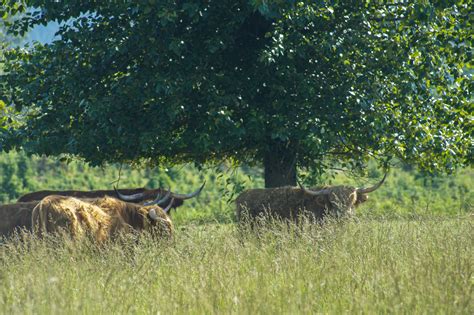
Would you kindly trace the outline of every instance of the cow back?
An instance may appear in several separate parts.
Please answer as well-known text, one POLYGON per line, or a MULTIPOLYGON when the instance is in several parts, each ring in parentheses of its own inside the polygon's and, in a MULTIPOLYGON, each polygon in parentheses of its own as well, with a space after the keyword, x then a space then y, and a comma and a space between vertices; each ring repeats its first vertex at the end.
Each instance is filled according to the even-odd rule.
POLYGON ((32 223, 33 231, 40 235, 47 233, 57 233, 61 231, 68 233, 74 238, 82 238, 86 233, 90 235, 100 242, 104 241, 109 237, 110 229, 111 217, 99 207, 90 202, 71 197, 53 195, 43 198, 33 210, 32 217, 32 223))
MULTIPOLYGON (((57 190, 43 190, 26 194, 22 196, 18 199, 18 202, 22 202, 39 201, 48 196, 56 195, 59 196, 66 196, 78 198, 101 198, 107 196, 115 196, 116 194, 114 190, 94 190, 90 191, 70 190, 59 191, 57 190)), ((130 195, 138 193, 142 193, 147 190, 144 188, 137 188, 135 189, 120 189, 119 191, 124 194, 130 195)))
MULTIPOLYGON (((329 194, 315 196, 305 193, 302 189, 294 187, 283 187, 263 189, 251 189, 243 192, 236 200, 236 211, 237 217, 240 221, 245 215, 251 219, 262 215, 285 219, 296 219, 303 214, 319 220, 329 213, 336 214, 342 209, 342 212, 351 212, 356 200, 356 195, 354 187, 339 186, 331 187, 332 192, 329 194)), ((318 187, 313 190, 327 189, 329 187, 318 187)))

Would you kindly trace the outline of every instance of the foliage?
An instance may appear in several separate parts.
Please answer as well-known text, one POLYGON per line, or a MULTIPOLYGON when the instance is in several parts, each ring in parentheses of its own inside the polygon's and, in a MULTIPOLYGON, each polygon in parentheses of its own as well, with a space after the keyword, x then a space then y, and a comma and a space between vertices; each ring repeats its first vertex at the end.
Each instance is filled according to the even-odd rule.
MULTIPOLYGON (((0 17, 2 17, 0 20, 0 76, 3 74, 5 58, 4 57, 4 52, 14 46, 18 46, 22 41, 22 37, 18 36, 14 36, 8 33, 5 24, 12 21, 12 17, 9 16, 4 13, 0 12, 0 17)), ((18 126, 17 120, 18 116, 13 107, 4 102, 0 96, 0 153, 4 150, 3 146, 6 137, 12 129, 18 126)), ((4 86, 0 80, 0 90, 4 88, 4 86)))
POLYGON ((0 100, 0 129, 4 129, 5 128, 6 120, 6 106, 4 102, 0 100))
MULTIPOLYGON (((4 140, 7 148, 21 145, 28 151, 51 155, 70 154, 80 156, 96 165, 106 162, 145 162, 150 165, 191 162, 199 164, 227 160, 238 162, 264 162, 265 174, 292 172, 299 166, 321 173, 334 166, 359 170, 365 168, 369 157, 385 165, 395 157, 408 161, 424 169, 451 171, 458 165, 472 163, 472 42, 471 1, 414 1, 383 5, 377 1, 291 1, 231 0, 196 2, 187 1, 106 2, 68 2, 24 1, 28 6, 36 8, 11 25, 12 31, 21 33, 33 26, 55 20, 64 22, 59 31, 60 39, 48 45, 37 45, 30 51, 13 51, 7 54, 6 83, 0 97, 27 111, 28 121, 4 140)), ((25 8, 23 2, 3 0, 2 12, 12 14, 25 8)), ((276 183, 266 177, 267 185, 294 184, 295 174, 276 183)))
POLYGON ((244 228, 239 231, 229 225, 190 226, 178 230, 173 243, 162 243, 145 236, 139 240, 127 239, 101 247, 90 242, 72 243, 60 238, 35 239, 28 237, 21 241, 10 241, 0 246, 0 313, 8 314, 103 313, 224 314, 383 314, 387 313, 406 314, 424 313, 435 314, 470 314, 474 306, 472 295, 472 278, 474 258, 472 248, 473 220, 466 217, 447 218, 426 217, 407 220, 365 220, 342 223, 330 222, 323 226, 304 225, 300 227, 275 223, 263 226, 257 234, 244 228))

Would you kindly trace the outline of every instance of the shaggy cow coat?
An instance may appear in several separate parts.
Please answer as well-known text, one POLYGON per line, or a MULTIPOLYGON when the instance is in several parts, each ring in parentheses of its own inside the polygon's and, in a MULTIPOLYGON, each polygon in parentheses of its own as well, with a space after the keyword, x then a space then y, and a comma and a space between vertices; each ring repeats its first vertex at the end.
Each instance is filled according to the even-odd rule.
POLYGON ((106 197, 97 199, 83 200, 71 197, 59 196, 48 196, 43 199, 33 210, 31 227, 33 227, 33 232, 39 234, 65 232, 77 239, 82 237, 86 234, 91 235, 96 241, 101 242, 114 237, 123 232, 139 232, 144 230, 163 235, 171 236, 173 227, 170 219, 164 211, 159 206, 143 206, 131 203, 124 202, 114 198, 106 197))
POLYGON ((353 215, 355 206, 367 200, 369 196, 357 193, 356 188, 348 186, 334 186, 332 187, 324 187, 314 188, 314 190, 325 189, 330 189, 331 193, 316 196, 307 194, 303 189, 295 187, 284 187, 264 189, 253 189, 245 191, 236 199, 237 213, 237 217, 240 221, 245 215, 251 218, 266 215, 282 219, 296 219, 304 214, 314 219, 319 220, 328 215, 336 216, 349 215, 353 215))

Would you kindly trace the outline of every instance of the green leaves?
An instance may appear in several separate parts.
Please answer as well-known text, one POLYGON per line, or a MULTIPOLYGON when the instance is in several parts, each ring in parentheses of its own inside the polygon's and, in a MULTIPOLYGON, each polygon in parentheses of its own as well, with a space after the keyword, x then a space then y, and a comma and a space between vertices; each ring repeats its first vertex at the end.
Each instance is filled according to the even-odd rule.
POLYGON ((5 129, 5 125, 7 121, 6 111, 6 107, 4 102, 0 100, 0 129, 5 129))
MULTIPOLYGON (((28 52, 18 49, 8 53, 0 98, 25 111, 28 123, 19 128, 16 139, 31 151, 58 155, 64 153, 78 155, 95 164, 144 160, 150 163, 212 162, 231 158, 241 162, 262 160, 275 141, 295 151, 294 159, 298 166, 316 169, 319 173, 330 167, 363 168, 369 156, 383 163, 394 156, 429 170, 450 170, 457 165, 472 163, 472 40, 471 1, 443 2, 417 1, 387 5, 373 2, 319 1, 248 0, 236 1, 224 0, 199 3, 192 1, 147 1, 139 4, 102 2, 94 4, 34 2, 40 13, 26 12, 9 28, 15 31, 54 20, 69 21, 58 31, 62 39, 46 46, 37 45, 28 52)), ((12 2, 4 1, 3 12, 22 11, 12 2)))

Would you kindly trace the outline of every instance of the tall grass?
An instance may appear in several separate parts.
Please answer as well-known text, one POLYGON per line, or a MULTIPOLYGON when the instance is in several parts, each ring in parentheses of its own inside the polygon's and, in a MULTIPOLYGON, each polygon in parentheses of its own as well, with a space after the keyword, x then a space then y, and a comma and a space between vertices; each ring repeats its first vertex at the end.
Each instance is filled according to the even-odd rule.
MULTIPOLYGON (((121 240, 99 247, 91 241, 75 242, 56 237, 37 239, 28 235, 23 238, 0 241, 0 314, 61 314, 76 313, 95 314, 128 313, 196 314, 235 313, 291 314, 298 313, 405 313, 474 314, 474 250, 473 246, 474 170, 469 167, 452 176, 428 176, 409 169, 393 169, 382 187, 370 195, 370 200, 357 209, 358 218, 343 222, 328 222, 323 225, 304 224, 299 227, 273 222, 267 223, 254 231, 248 227, 238 228, 234 223, 234 205, 230 201, 244 188, 263 187, 262 169, 256 168, 198 170, 190 166, 161 170, 122 168, 120 187, 169 187, 180 192, 188 192, 198 187, 205 179, 208 183, 200 196, 189 201, 171 214, 177 229, 173 242, 158 242, 146 236, 121 240)), ((109 189, 119 176, 119 167, 113 165, 100 170, 77 162, 68 165, 45 158, 28 157, 22 153, 0 154, 0 201, 13 202, 20 194, 41 189, 109 189)), ((369 185, 383 176, 377 169, 369 167, 370 182, 364 182, 338 175, 331 184, 369 185)))
POLYGON ((41 240, 30 237, 20 240, 10 240, 0 246, 0 314, 62 314, 75 313, 98 314, 125 313, 197 314, 234 313, 244 314, 353 313, 383 313, 472 314, 474 310, 473 269, 473 218, 465 215, 461 217, 423 217, 379 219, 364 218, 318 225, 304 224, 298 227, 277 222, 271 222, 253 230, 246 226, 239 228, 232 224, 188 225, 179 227, 173 242, 158 242, 146 236, 137 239, 123 239, 100 248, 88 241, 76 243, 53 237, 41 240))

